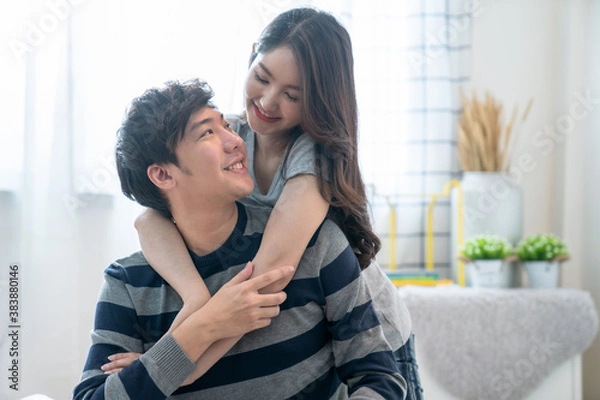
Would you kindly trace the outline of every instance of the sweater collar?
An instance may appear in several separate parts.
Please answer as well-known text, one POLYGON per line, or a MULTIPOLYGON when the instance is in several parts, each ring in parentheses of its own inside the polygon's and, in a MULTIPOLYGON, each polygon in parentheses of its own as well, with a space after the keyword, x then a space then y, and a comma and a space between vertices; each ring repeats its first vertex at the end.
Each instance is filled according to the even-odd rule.
POLYGON ((240 202, 236 201, 236 203, 238 210, 238 218, 235 226, 229 237, 224 244, 214 251, 204 256, 200 256, 188 249, 194 263, 198 269, 213 268, 221 266, 223 271, 228 268, 230 263, 226 263, 225 261, 232 258, 232 253, 243 241, 244 233, 246 229, 248 219, 245 207, 240 202))

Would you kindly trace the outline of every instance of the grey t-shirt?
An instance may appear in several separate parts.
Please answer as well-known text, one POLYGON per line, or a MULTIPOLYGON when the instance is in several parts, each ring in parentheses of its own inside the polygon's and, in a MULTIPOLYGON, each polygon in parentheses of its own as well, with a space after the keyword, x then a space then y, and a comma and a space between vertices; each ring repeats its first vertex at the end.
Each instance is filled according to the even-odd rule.
MULTIPOLYGON (((374 305, 379 317, 386 337, 393 349, 397 350, 407 341, 412 330, 410 315, 407 308, 396 289, 374 260, 363 272, 372 295, 374 305)), ((255 206, 273 208, 281 194, 287 180, 301 174, 309 174, 316 175, 314 142, 307 134, 303 133, 295 141, 286 157, 282 159, 267 193, 263 195, 255 184, 253 192, 248 196, 240 200, 243 204, 255 206)), ((255 134, 246 121, 235 115, 228 115, 227 119, 231 126, 242 138, 246 145, 248 154, 249 172, 255 182, 254 161, 255 134)))
MULTIPOLYGON (((283 157, 272 181, 270 188, 266 194, 262 194, 256 184, 253 191, 247 198, 239 200, 244 204, 273 208, 278 199, 282 193, 286 181, 298 175, 305 174, 309 174, 316 175, 314 141, 306 134, 301 134, 293 144, 286 157, 283 157)), ((227 118, 231 126, 242 138, 246 144, 248 155, 249 173, 255 181, 254 166, 255 134, 246 121, 237 116, 232 116, 228 115, 227 118)))

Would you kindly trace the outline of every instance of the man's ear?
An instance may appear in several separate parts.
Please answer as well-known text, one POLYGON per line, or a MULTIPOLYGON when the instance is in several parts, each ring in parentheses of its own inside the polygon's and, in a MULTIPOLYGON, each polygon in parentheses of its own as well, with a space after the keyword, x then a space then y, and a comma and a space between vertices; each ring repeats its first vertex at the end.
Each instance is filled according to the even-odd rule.
POLYGON ((147 174, 149 178, 159 189, 166 190, 173 188, 175 185, 175 180, 170 172, 169 165, 165 165, 151 164, 147 169, 147 174))

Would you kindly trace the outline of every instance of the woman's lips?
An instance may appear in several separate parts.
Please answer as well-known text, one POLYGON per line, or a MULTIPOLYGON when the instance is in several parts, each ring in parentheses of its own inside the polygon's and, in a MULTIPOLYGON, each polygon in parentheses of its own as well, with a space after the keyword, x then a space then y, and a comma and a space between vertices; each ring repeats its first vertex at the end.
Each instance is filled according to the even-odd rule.
POLYGON ((254 104, 253 103, 254 112, 256 116, 256 117, 265 122, 269 123, 273 123, 278 121, 282 118, 275 118, 269 117, 263 114, 258 107, 254 104))

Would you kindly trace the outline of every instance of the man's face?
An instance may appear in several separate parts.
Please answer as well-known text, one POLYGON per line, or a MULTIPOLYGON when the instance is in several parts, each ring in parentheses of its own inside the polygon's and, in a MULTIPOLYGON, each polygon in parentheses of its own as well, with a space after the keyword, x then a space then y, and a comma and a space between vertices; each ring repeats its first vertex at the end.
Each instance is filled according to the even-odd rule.
POLYGON ((247 164, 247 150, 244 142, 231 128, 220 112, 208 105, 192 114, 187 123, 182 141, 177 145, 175 152, 180 168, 173 168, 180 189, 189 196, 190 200, 202 202, 230 200, 231 201, 244 197, 251 193, 253 189, 253 181, 248 171, 247 164))

